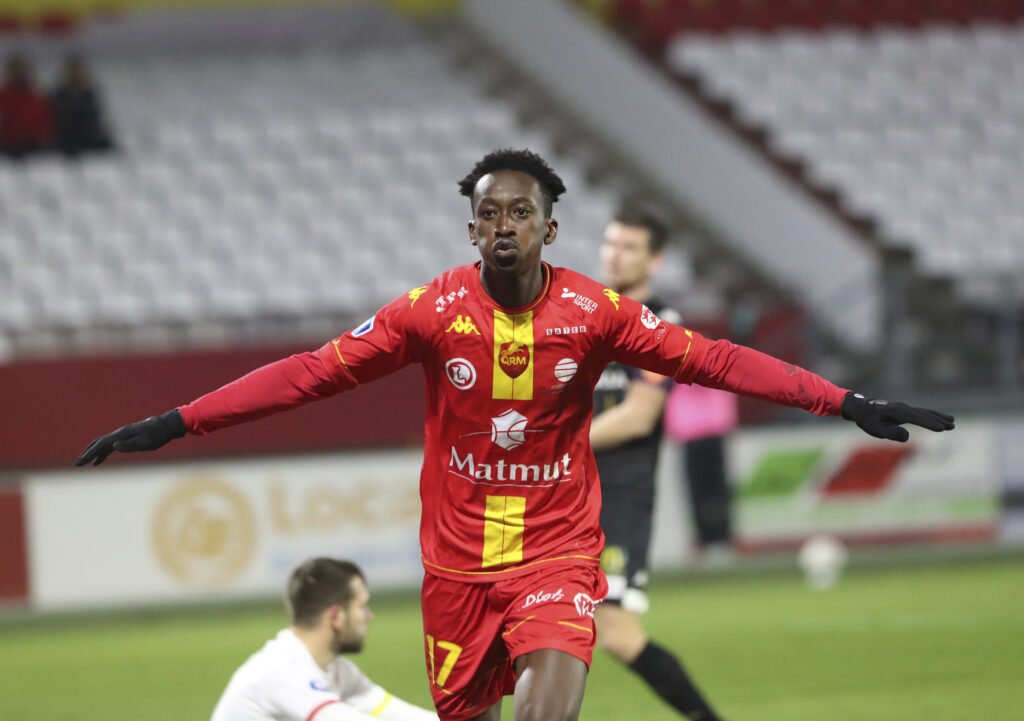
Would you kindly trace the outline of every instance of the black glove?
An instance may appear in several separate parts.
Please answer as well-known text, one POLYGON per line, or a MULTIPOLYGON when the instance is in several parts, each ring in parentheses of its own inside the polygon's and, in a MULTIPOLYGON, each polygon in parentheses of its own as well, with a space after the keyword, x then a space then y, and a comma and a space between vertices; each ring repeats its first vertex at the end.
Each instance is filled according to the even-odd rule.
POLYGON ((875 437, 903 442, 908 440, 909 432, 899 424, 910 423, 934 431, 952 430, 955 426, 953 416, 927 409, 913 407, 901 402, 890 402, 885 400, 869 399, 860 394, 848 392, 841 403, 841 411, 843 418, 854 421, 862 430, 875 437))
POLYGON ((94 440, 75 461, 75 466, 82 466, 91 462, 94 466, 102 463, 113 451, 128 452, 155 450, 173 439, 183 437, 187 431, 181 412, 175 409, 158 416, 153 416, 141 421, 127 425, 94 440))

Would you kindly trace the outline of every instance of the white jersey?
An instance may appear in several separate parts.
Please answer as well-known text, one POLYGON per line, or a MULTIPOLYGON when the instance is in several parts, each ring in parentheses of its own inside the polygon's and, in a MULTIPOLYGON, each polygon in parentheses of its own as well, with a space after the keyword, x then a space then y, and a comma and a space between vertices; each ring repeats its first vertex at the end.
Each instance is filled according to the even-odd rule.
POLYGON ((211 721, 335 721, 368 721, 373 718, 394 721, 437 721, 437 715, 397 699, 373 682, 350 660, 339 656, 325 670, 318 665, 302 641, 289 629, 283 629, 254 654, 234 673, 213 712, 211 721))

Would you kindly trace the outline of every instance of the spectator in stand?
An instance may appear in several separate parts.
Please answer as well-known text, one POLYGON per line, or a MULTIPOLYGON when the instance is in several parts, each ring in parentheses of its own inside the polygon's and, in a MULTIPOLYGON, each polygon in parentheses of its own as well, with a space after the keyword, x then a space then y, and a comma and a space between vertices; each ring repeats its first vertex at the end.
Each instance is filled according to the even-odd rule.
POLYGON ((34 87, 31 64, 25 56, 16 53, 8 56, 3 80, 0 90, 0 155, 16 159, 23 159, 33 154, 49 149, 52 137, 52 118, 48 102, 34 87))
POLYGON ((101 96, 82 57, 78 55, 71 55, 66 60, 60 77, 51 97, 51 105, 54 119, 56 147, 66 157, 76 157, 83 153, 111 151, 114 146, 105 120, 101 96))

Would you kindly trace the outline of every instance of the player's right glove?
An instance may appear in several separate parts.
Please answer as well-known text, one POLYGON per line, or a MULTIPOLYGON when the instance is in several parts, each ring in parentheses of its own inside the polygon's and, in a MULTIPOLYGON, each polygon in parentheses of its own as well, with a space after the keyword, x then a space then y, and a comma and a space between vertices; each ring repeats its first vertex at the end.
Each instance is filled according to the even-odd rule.
POLYGON ((173 439, 184 437, 186 433, 186 425, 180 412, 176 409, 157 416, 153 416, 141 421, 127 425, 94 440, 75 461, 75 466, 82 466, 89 463, 99 466, 113 451, 128 452, 155 450, 173 439))
POLYGON ((932 410, 914 407, 901 402, 892 402, 884 400, 866 398, 860 394, 848 392, 841 403, 842 417, 855 422, 862 430, 875 437, 903 442, 908 441, 909 433, 901 424, 910 423, 934 431, 954 430, 954 417, 949 415, 932 410))

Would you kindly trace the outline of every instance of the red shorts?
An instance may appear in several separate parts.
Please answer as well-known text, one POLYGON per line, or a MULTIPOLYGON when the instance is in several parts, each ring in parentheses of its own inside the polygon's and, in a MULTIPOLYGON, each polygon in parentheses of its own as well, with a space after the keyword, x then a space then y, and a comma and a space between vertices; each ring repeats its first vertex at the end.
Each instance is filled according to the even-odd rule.
POLYGON ((422 590, 422 606, 427 666, 434 703, 443 721, 460 721, 478 715, 515 690, 514 662, 518 656, 540 649, 558 649, 583 660, 589 668, 595 643, 594 607, 607 594, 607 583, 601 568, 586 566, 551 569, 489 583, 470 583, 453 581, 425 574, 422 590))

